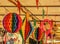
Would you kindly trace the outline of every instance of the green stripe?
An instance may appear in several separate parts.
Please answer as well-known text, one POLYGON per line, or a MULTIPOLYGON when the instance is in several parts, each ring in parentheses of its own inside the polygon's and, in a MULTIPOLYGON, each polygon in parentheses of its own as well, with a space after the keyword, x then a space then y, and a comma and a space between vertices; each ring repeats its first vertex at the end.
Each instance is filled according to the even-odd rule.
POLYGON ((22 30, 19 31, 22 38, 23 38, 22 30))
POLYGON ((34 18, 34 26, 36 26, 36 20, 34 18))
POLYGON ((15 19, 15 15, 16 17, 15 13, 13 13, 12 18, 12 32, 14 32, 16 24, 15 19))
POLYGON ((37 40, 38 30, 38 29, 36 29, 34 35, 35 33, 35 37, 37 40))
MULTIPOLYGON (((23 33, 21 28, 19 31, 22 38, 23 40, 23 34, 21 33, 23 33)), ((23 20, 23 23, 24 23, 26 16, 23 20)), ((23 25, 25 24, 21 24, 23 25)))

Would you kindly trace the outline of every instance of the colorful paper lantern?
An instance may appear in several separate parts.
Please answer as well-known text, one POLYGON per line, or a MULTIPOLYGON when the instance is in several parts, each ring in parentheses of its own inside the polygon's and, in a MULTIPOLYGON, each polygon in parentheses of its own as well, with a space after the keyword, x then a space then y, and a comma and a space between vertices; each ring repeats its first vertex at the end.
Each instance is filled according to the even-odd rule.
POLYGON ((20 16, 18 14, 14 13, 9 13, 4 17, 3 22, 3 26, 5 29, 7 31, 11 33, 13 33, 19 31, 22 25, 22 20, 20 16))
POLYGON ((53 36, 50 34, 52 34, 53 22, 53 21, 48 19, 44 19, 41 23, 40 25, 40 29, 41 29, 44 34, 45 32, 46 38, 46 44, 47 44, 48 35, 49 37, 50 35, 52 39, 53 36), (44 26, 46 22, 49 23, 50 27, 47 31, 44 27, 44 26))
POLYGON ((43 36, 43 32, 42 31, 39 27, 35 30, 34 35, 37 41, 41 41, 43 36))
POLYGON ((33 29, 32 25, 29 20, 29 13, 27 13, 25 18, 24 18, 22 27, 20 31, 20 33, 22 37, 24 40, 25 42, 26 40, 33 31, 33 29))
POLYGON ((48 34, 50 34, 52 30, 53 26, 53 21, 48 19, 44 19, 41 23, 40 26, 41 30, 47 33, 46 34, 48 37, 48 34), (47 30, 44 29, 44 26, 45 22, 48 22, 50 26, 51 27, 47 30))

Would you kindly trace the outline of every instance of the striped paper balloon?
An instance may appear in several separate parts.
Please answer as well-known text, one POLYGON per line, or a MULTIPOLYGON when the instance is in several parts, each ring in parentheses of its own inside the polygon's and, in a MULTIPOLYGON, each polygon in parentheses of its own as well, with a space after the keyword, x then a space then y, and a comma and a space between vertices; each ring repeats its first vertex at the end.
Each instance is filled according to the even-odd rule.
POLYGON ((18 14, 14 13, 9 13, 4 17, 3 22, 3 26, 5 29, 7 31, 11 33, 13 33, 19 31, 22 25, 22 20, 20 16, 18 14))
POLYGON ((43 36, 43 34, 42 30, 38 27, 35 31, 34 34, 35 38, 37 41, 41 41, 43 36))
POLYGON ((29 20, 29 13, 27 13, 26 16, 23 21, 22 27, 20 31, 20 33, 23 39, 26 40, 33 31, 33 29, 32 25, 29 20))

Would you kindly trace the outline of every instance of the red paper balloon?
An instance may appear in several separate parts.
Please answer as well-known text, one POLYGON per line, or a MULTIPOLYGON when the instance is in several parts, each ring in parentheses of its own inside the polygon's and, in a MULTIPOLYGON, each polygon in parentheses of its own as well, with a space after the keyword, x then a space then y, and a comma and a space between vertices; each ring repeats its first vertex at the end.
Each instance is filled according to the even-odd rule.
POLYGON ((20 16, 18 14, 14 13, 9 13, 4 17, 3 22, 3 26, 5 29, 7 31, 11 33, 13 33, 19 31, 22 25, 22 20, 20 16))
POLYGON ((46 19, 42 21, 40 25, 40 27, 42 31, 42 32, 46 32, 47 37, 49 33, 50 34, 52 30, 53 26, 53 21, 48 19, 46 19), (44 27, 44 23, 47 22, 50 24, 50 28, 49 29, 45 31, 44 27))

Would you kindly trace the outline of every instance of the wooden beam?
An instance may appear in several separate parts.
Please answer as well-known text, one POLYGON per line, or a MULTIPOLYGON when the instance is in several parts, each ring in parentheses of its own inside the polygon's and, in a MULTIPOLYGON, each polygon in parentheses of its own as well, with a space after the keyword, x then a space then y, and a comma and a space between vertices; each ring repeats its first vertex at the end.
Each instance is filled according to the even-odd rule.
MULTIPOLYGON (((56 16, 60 16, 60 14, 48 14, 48 16, 56 16)), ((30 16, 42 16, 42 14, 35 14, 31 15, 30 13, 30 16)), ((6 14, 0 14, 0 16, 4 16, 6 14)), ((25 16, 25 14, 20 14, 21 16, 25 16)), ((43 16, 47 16, 46 14, 43 16)))
MULTIPOLYGON (((40 7, 60 7, 60 5, 43 5, 41 6, 37 6, 40 7)), ((1 5, 0 7, 15 7, 17 6, 13 6, 1 5)), ((37 7, 34 5, 30 5, 28 6, 20 6, 23 7, 37 7)))

